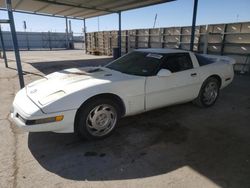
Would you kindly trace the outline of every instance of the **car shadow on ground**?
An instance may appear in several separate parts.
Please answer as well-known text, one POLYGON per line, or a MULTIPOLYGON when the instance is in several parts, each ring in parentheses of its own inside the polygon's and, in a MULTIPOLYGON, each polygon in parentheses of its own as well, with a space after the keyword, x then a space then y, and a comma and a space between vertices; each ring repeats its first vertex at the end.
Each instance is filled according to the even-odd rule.
POLYGON ((190 104, 185 104, 161 109, 122 119, 113 135, 103 140, 95 141, 83 141, 73 134, 39 133, 29 133, 28 146, 35 159, 47 170, 65 178, 79 181, 84 180, 92 181, 107 180, 117 180, 141 178, 149 177, 168 173, 185 166, 189 167, 211 180, 222 187, 248 187, 250 184, 250 143, 249 138, 244 138, 230 126, 225 130, 226 124, 219 126, 214 123, 219 120, 208 122, 211 119, 220 119, 221 113, 213 113, 214 109, 200 109, 190 104), (193 115, 200 119, 190 118, 190 110, 193 115))
POLYGON ((167 122, 156 122, 152 119, 159 117, 159 113, 166 111, 166 109, 162 109, 154 112, 148 113, 142 115, 124 118, 120 121, 117 129, 111 136, 103 140, 95 141, 86 141, 79 139, 76 135, 72 134, 40 133, 29 133, 29 138, 28 142, 30 150, 39 163, 46 169, 68 179, 81 180, 100 180, 131 179, 152 176, 168 172, 175 169, 178 166, 182 166, 182 156, 176 157, 168 150, 175 146, 179 146, 186 141, 190 130, 173 119, 167 122), (166 162, 169 165, 165 166, 166 162))

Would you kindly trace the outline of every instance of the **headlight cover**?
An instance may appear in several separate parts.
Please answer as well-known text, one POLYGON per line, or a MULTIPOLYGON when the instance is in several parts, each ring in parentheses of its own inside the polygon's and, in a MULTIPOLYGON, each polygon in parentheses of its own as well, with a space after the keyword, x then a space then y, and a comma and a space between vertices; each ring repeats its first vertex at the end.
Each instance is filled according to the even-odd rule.
POLYGON ((66 93, 64 91, 60 90, 61 91, 58 91, 47 96, 39 100, 39 102, 41 105, 45 105, 52 102, 57 100, 63 97, 66 93))

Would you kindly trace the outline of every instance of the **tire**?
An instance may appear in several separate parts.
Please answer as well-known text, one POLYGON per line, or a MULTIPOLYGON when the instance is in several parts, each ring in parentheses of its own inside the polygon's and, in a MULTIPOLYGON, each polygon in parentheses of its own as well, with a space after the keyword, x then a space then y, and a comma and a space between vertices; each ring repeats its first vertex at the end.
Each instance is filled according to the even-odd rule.
POLYGON ((121 116, 121 111, 119 105, 116 103, 111 99, 104 99, 98 98, 94 100, 92 100, 81 106, 77 113, 75 130, 76 132, 81 138, 89 140, 93 140, 102 139, 108 136, 113 132, 116 127, 117 123, 121 116))
POLYGON ((220 88, 220 83, 218 79, 214 77, 210 77, 203 83, 198 96, 193 102, 197 105, 201 107, 208 107, 212 106, 215 103, 219 96, 220 88))

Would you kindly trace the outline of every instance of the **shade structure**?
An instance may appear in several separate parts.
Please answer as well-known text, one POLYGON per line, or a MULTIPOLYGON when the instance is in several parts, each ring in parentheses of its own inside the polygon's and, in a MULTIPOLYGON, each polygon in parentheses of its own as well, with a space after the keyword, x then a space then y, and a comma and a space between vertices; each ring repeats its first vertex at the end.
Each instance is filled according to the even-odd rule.
MULTIPOLYGON (((149 6, 164 3, 173 1, 175 0, 59 0, 18 0, 12 0, 12 8, 16 11, 20 11, 32 13, 37 14, 45 14, 54 16, 58 16, 76 18, 81 18, 81 19, 94 17, 108 14, 113 13, 117 13, 123 11, 149 6)), ((5 9, 5 0, 0 0, 0 7, 5 9)))

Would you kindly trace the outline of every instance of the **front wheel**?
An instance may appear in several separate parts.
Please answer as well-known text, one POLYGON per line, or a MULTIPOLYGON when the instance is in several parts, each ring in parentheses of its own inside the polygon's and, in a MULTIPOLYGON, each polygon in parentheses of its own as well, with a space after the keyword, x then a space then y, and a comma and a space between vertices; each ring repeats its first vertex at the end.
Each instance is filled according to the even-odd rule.
POLYGON ((220 87, 220 85, 219 80, 213 77, 210 77, 204 82, 201 88, 199 95, 194 101, 194 103, 201 107, 209 107, 213 105, 216 101, 219 95, 220 87))
POLYGON ((95 100, 90 102, 82 106, 79 110, 77 115, 77 119, 76 130, 77 132, 80 136, 89 140, 100 139, 104 138, 111 134, 115 128, 117 124, 117 122, 120 117, 120 112, 119 107, 116 103, 109 99, 97 99, 95 100))

